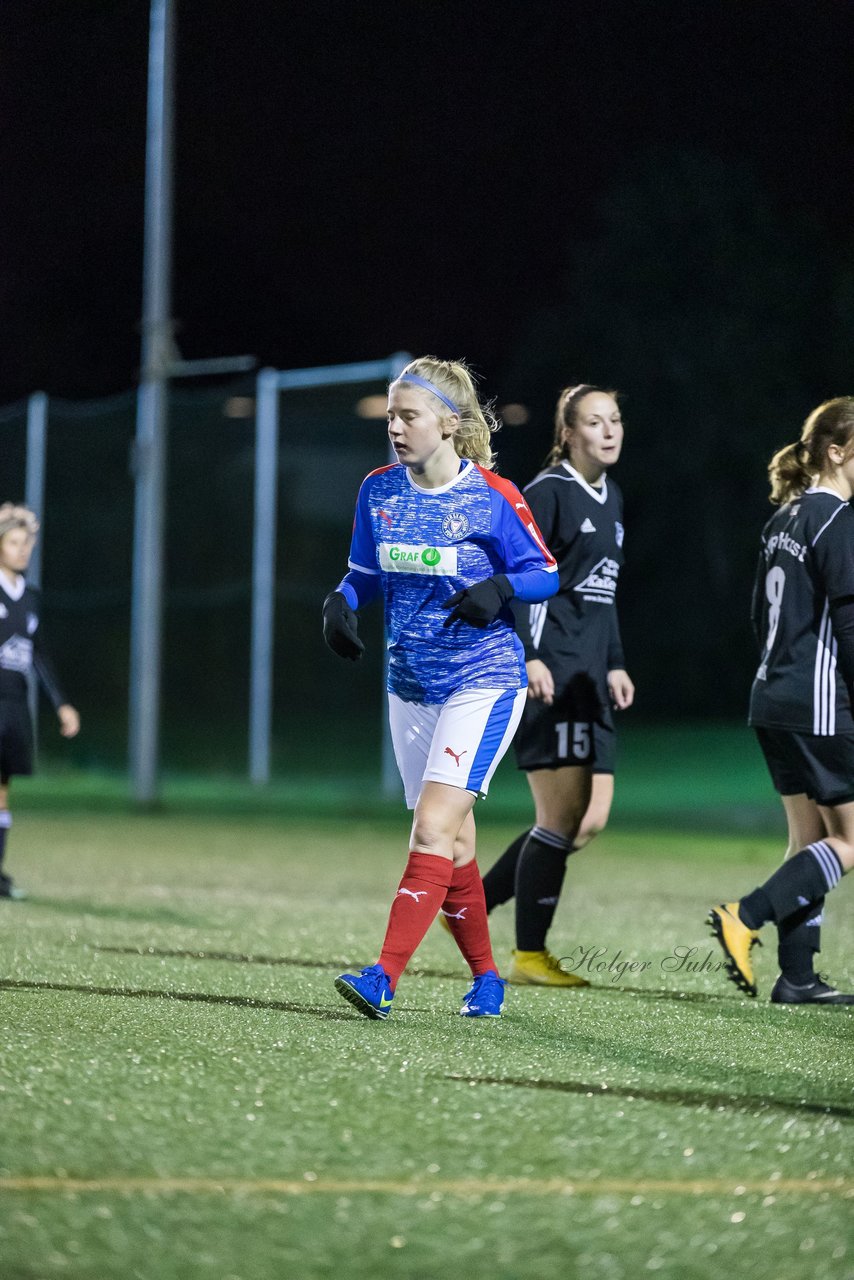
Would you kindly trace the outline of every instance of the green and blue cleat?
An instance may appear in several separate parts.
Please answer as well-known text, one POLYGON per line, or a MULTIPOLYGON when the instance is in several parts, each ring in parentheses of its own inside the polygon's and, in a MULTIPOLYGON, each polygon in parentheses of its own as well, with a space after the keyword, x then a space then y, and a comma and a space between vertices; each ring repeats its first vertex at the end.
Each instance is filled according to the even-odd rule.
POLYGON ((334 980, 334 985, 339 994, 365 1016, 372 1019, 384 1020, 388 1018, 393 998, 388 976, 379 964, 362 968, 360 975, 344 973, 334 980))

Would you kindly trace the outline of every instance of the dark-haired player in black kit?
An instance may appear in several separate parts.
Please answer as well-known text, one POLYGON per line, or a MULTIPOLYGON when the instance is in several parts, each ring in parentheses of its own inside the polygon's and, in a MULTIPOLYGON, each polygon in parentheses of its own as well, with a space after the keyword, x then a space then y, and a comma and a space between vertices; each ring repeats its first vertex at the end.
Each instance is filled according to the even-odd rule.
POLYGON ((62 736, 73 737, 79 730, 79 715, 62 693, 52 664, 44 649, 41 637, 39 593, 27 585, 24 576, 35 542, 39 526, 34 513, 25 507, 6 502, 0 508, 0 898, 15 899, 25 896, 2 869, 11 816, 7 805, 11 775, 30 775, 33 767, 33 733, 27 698, 27 676, 34 669, 57 711, 62 736))
POLYGON ((547 603, 515 608, 518 635, 524 644, 529 685, 526 709, 514 743, 519 767, 526 771, 535 803, 535 825, 516 839, 483 878, 488 911, 516 895, 516 948, 507 980, 519 984, 572 987, 589 985, 582 977, 564 970, 545 944, 561 891, 568 855, 591 836, 582 826, 586 814, 599 810, 598 827, 604 826, 612 795, 615 752, 612 706, 625 710, 633 701, 634 687, 625 669, 615 602, 618 577, 623 560, 623 508, 621 492, 605 473, 619 459, 624 430, 615 393, 586 384, 563 390, 557 404, 554 443, 545 469, 523 491, 560 571, 560 590, 547 603))
POLYGON ((729 976, 746 995, 758 994, 750 954, 761 926, 772 921, 777 925, 780 974, 771 992, 771 1002, 787 1004, 854 1004, 854 995, 840 993, 814 972, 814 956, 819 950, 824 897, 854 865, 854 511, 854 397, 841 397, 822 404, 807 418, 799 442, 776 452, 769 466, 772 502, 782 504, 763 530, 752 617, 762 653, 751 694, 750 719, 788 818, 789 840, 786 860, 764 885, 739 900, 712 909, 708 919, 727 956, 729 976))

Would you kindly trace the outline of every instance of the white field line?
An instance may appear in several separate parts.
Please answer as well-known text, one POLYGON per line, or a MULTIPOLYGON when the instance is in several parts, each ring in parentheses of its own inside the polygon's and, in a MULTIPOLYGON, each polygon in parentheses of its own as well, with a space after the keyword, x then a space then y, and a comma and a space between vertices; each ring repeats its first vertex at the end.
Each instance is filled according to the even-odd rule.
POLYGON ((163 1195, 275 1195, 279 1196, 336 1195, 428 1196, 434 1194, 464 1197, 499 1196, 656 1195, 741 1197, 747 1195, 778 1196, 804 1195, 812 1197, 820 1194, 854 1200, 854 1181, 842 1178, 826 1179, 813 1178, 740 1181, 730 1178, 678 1179, 624 1178, 530 1179, 521 1178, 398 1180, 309 1177, 297 1179, 250 1179, 236 1178, 111 1176, 91 1179, 47 1176, 11 1176, 0 1178, 0 1192, 128 1194, 163 1195))

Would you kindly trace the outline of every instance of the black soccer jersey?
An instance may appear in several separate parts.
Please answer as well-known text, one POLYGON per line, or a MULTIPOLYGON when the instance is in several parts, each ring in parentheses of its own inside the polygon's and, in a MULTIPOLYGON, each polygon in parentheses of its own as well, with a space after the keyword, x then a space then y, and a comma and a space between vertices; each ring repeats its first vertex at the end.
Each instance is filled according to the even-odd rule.
POLYGON ((749 721, 754 726, 780 728, 822 736, 854 732, 851 702, 846 685, 837 668, 837 647, 831 626, 830 606, 833 601, 854 596, 854 509, 830 489, 814 488, 780 508, 765 525, 753 598, 752 622, 764 651, 751 691, 749 721))
POLYGON ((542 604, 515 607, 518 631, 526 650, 526 659, 540 658, 551 670, 557 684, 566 687, 580 673, 595 686, 600 707, 607 721, 611 715, 606 673, 625 666, 618 626, 615 599, 619 571, 623 563, 623 508, 621 490, 605 476, 600 487, 593 487, 565 461, 539 474, 523 491, 546 542, 558 564, 561 585, 558 594, 542 604))
POLYGON ((52 664, 41 643, 40 620, 41 597, 39 592, 25 584, 22 577, 13 583, 0 574, 0 700, 25 700, 27 695, 27 675, 31 670, 35 670, 55 708, 65 704, 67 700, 60 687, 52 664))

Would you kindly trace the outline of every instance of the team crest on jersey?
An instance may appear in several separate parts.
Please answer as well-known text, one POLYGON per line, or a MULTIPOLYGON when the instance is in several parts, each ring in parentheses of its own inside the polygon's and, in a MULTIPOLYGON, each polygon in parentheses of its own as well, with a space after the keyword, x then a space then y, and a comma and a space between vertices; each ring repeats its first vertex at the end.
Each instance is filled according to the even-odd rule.
POLYGON ((588 574, 585 579, 574 587, 574 591, 580 593, 585 600, 610 604, 614 601, 619 571, 619 566, 616 561, 605 556, 588 574))
POLYGON ((463 511, 455 510, 446 515, 442 522, 442 532, 445 537, 456 542, 466 537, 470 530, 470 522, 467 515, 463 511))
POLYGON ((32 635, 36 630, 38 626, 38 617, 29 611, 26 616, 26 622, 28 635, 32 635))
POLYGON ((617 546, 621 548, 623 546, 624 534, 624 527, 621 522, 615 520, 615 535, 617 546))

